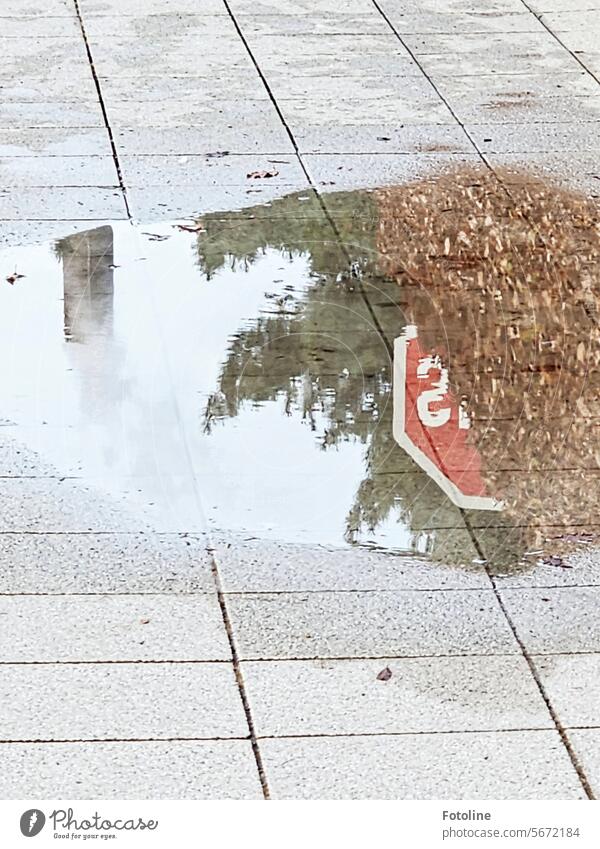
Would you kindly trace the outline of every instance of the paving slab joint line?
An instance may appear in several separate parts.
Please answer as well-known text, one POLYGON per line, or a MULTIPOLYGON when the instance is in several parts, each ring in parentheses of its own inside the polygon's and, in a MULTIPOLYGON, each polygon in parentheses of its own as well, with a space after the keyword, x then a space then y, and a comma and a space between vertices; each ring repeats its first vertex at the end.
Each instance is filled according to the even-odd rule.
POLYGON ((463 123, 457 115, 447 99, 441 92, 431 77, 425 70, 417 56, 405 41, 394 25, 379 4, 378 0, 372 0, 374 7, 389 27, 394 35, 410 56, 446 107, 458 125, 462 130, 470 143, 479 156, 483 159, 482 153, 478 147, 463 123))
POLYGON ((266 78, 245 37, 242 30, 231 9, 227 0, 223 0, 224 5, 231 20, 248 55, 252 62, 280 120, 287 134, 294 149, 296 156, 310 186, 316 190, 316 188, 304 163, 295 138, 283 114, 266 78))
MULTIPOLYGON (((518 630, 509 613, 496 583, 496 577, 486 562, 485 569, 501 610, 527 664, 533 679, 541 695, 584 791, 588 799, 595 800, 595 796, 589 781, 581 765, 565 729, 554 708, 536 667, 532 657, 520 636, 518 630)), ((473 543, 481 559, 486 560, 485 555, 479 544, 475 531, 471 526, 467 517, 465 515, 465 522, 473 543)))
POLYGON ((76 16, 79 24, 95 87, 97 92, 99 104, 108 136, 114 163, 117 174, 127 216, 131 222, 132 216, 125 184, 112 129, 104 101, 101 85, 96 71, 92 53, 79 4, 79 0, 73 0, 76 16))
POLYGON ((588 68, 588 66, 579 58, 577 54, 566 45, 561 39, 557 33, 552 30, 544 20, 542 12, 538 13, 524 0, 521 0, 522 5, 526 8, 529 13, 533 15, 555 41, 567 52, 594 81, 600 85, 600 80, 596 74, 588 68))
POLYGON ((221 737, 182 737, 173 735, 164 737, 107 737, 85 738, 60 738, 0 739, 0 746, 4 745, 19 744, 42 744, 53 743, 58 745, 68 743, 111 743, 115 742, 124 743, 169 742, 195 742, 248 741, 248 737, 233 736, 221 737))
POLYGON ((265 769, 260 750, 255 726, 246 689, 230 617, 216 559, 211 553, 213 578, 216 586, 218 602, 220 607, 223 621, 229 643, 235 677, 249 731, 249 736, 255 760, 263 795, 266 800, 270 800, 270 792, 265 769))
MULTIPOLYGON (((266 734, 258 736, 260 740, 270 740, 287 739, 291 740, 314 739, 331 739, 393 737, 417 737, 469 735, 506 734, 511 734, 523 732, 531 732, 545 734, 553 732, 550 728, 537 726, 521 726, 523 727, 500 728, 457 728, 445 730, 440 730, 361 732, 342 732, 266 734)), ((577 727, 573 726, 573 730, 581 730, 577 727)), ((595 726, 590 729, 595 731, 595 726)))

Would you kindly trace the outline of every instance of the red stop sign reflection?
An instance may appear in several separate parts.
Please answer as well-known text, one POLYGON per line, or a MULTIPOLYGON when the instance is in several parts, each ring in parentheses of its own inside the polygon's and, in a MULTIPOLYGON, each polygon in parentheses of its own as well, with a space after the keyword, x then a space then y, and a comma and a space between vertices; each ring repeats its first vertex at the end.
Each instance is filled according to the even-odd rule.
POLYGON ((464 509, 487 510, 502 510, 503 504, 486 492, 486 486, 481 474, 481 458, 477 448, 469 442, 469 419, 466 411, 453 396, 449 389, 448 372, 439 356, 431 356, 421 349, 416 326, 408 326, 394 342, 394 356, 393 431, 395 440, 440 487, 456 505, 464 509))

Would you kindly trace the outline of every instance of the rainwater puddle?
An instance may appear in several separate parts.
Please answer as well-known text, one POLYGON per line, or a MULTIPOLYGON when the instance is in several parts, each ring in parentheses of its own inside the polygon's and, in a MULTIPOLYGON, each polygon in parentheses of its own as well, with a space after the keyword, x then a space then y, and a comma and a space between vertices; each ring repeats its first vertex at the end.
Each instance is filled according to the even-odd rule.
POLYGON ((325 195, 325 209, 311 195, 297 194, 239 212, 210 214, 183 230, 176 224, 134 226, 121 221, 40 246, 9 249, 0 254, 0 385, 4 442, 1 475, 74 478, 145 513, 155 531, 200 532, 333 546, 359 545, 464 564, 484 559, 497 568, 530 568, 544 560, 559 571, 569 567, 569 551, 599 543, 597 508, 600 492, 600 421, 598 321, 600 238, 597 212, 586 199, 515 176, 504 191, 489 176, 467 173, 395 188, 325 195))

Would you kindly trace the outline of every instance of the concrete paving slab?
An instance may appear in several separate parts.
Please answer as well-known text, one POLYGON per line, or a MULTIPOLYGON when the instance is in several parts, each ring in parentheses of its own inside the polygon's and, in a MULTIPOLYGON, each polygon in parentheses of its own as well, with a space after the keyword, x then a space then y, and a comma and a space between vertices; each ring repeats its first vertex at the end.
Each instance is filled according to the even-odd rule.
POLYGON ((65 14, 61 16, 54 16, 54 10, 49 14, 53 16, 8 16, 4 15, 4 5, 2 10, 3 14, 0 18, 2 39, 7 38, 16 38, 67 37, 81 38, 80 26, 73 9, 71 17, 67 17, 68 5, 65 1, 64 8, 65 14))
POLYGON ((26 187, 118 187, 119 179, 112 156, 87 156, 15 157, 3 156, 0 165, 0 182, 3 186, 26 187))
POLYGON ((0 692, 1 738, 8 741, 138 740, 149 739, 247 737, 248 730, 232 667, 229 663, 211 664, 153 664, 3 665, 0 692))
POLYGON ((522 640, 530 653, 549 654, 577 652, 600 652, 600 589, 596 587, 559 587, 561 588, 501 589, 502 598, 522 640))
POLYGON ((336 0, 232 0, 230 4, 234 16, 246 14, 259 15, 274 15, 278 14, 301 15, 309 14, 334 15, 341 12, 345 15, 368 14, 372 12, 372 4, 367 0, 345 0, 342 11, 336 0))
POLYGON ((577 57, 591 74, 596 78, 600 73, 600 51, 595 52, 589 51, 584 52, 580 50, 577 57))
POLYGON ((365 75, 349 90, 347 79, 340 76, 318 76, 314 74, 303 76, 295 75, 288 78, 278 75, 269 78, 269 86, 278 103, 282 105, 283 101, 292 100, 326 102, 332 109, 332 123, 339 126, 334 104, 338 100, 343 102, 351 100, 358 112, 371 112, 373 108, 372 100, 381 98, 392 103, 398 98, 402 98, 408 106, 426 101, 439 101, 439 97, 430 82, 424 77, 411 76, 405 77, 389 74, 365 75))
POLYGON ((203 125, 196 128, 176 127, 119 129, 115 134, 115 141, 119 152, 125 155, 147 154, 156 155, 180 155, 217 154, 224 151, 233 154, 291 154, 295 153, 292 143, 278 115, 265 115, 264 120, 236 127, 232 120, 227 120, 221 125, 215 127, 203 125))
POLYGON ((230 651, 217 599, 214 594, 160 596, 147 594, 137 595, 0 596, 2 643, 0 658, 3 663, 105 661, 161 660, 188 661, 228 660, 230 651))
POLYGON ((576 54, 577 58, 584 60, 588 53, 596 57, 598 53, 598 40, 597 36, 598 28, 598 16, 595 22, 587 29, 582 29, 565 32, 561 32, 559 36, 560 42, 564 45, 566 49, 576 54))
MULTIPOLYGON (((403 48, 398 49, 393 45, 391 52, 372 53, 360 51, 350 52, 346 50, 324 52, 314 55, 301 54, 292 59, 289 52, 282 48, 277 54, 270 54, 265 46, 260 61, 260 65, 270 83, 281 77, 285 82, 292 75, 322 77, 326 75, 352 79, 357 86, 358 81, 366 76, 375 76, 379 74, 393 75, 406 79, 410 77, 421 79, 422 72, 417 63, 411 59, 403 48)), ((253 38, 252 50, 255 54, 255 43, 260 37, 253 38)), ((264 41, 268 41, 279 37, 267 36, 264 41)), ((351 36, 355 40, 359 40, 360 36, 351 36)), ((336 40, 344 36, 335 36, 336 40)))
POLYGON ((508 730, 554 727, 553 721, 525 660, 519 657, 394 659, 393 660, 277 661, 242 663, 242 671, 258 736, 334 735, 508 730), (384 668, 392 671, 389 680, 382 681, 377 678, 384 668))
POLYGON ((35 245, 49 240, 66 237, 93 228, 107 226, 109 222, 102 220, 85 219, 65 220, 4 220, 0 219, 0 249, 13 246, 22 246, 26 244, 35 245))
POLYGON ((450 105, 460 121, 465 124, 478 123, 503 124, 526 123, 554 123, 577 124, 589 122, 597 123, 600 117, 600 99, 596 96, 571 98, 562 96, 556 97, 518 97, 474 99, 449 99, 450 105))
MULTIPOLYGON (((296 74, 312 73, 319 69, 322 74, 327 74, 338 65, 351 72, 362 74, 366 68, 362 61, 367 57, 375 57, 381 61, 376 65, 382 72, 386 66, 388 74, 402 73, 406 75, 421 76, 422 72, 398 39, 391 31, 384 35, 330 35, 325 39, 317 35, 254 35, 249 40, 252 53, 268 78, 273 70, 285 72, 287 67, 293 65, 296 74)), ((378 73, 375 69, 371 73, 378 73)))
MULTIPOLYGON (((216 110, 214 103, 209 101, 192 103, 187 101, 171 101, 162 109, 157 109, 154 103, 110 100, 106 105, 108 116, 117 133, 121 130, 132 128, 145 130, 149 128, 167 129, 193 127, 203 123, 210 123, 210 128, 201 132, 205 135, 219 139, 214 149, 219 150, 229 149, 226 144, 227 130, 239 130, 240 126, 244 126, 247 133, 261 132, 265 126, 270 130, 275 126, 280 126, 281 122, 272 104, 262 98, 254 100, 229 100, 220 102, 216 110)), ((150 153, 162 153, 158 150, 150 153)))
MULTIPOLYGON (((499 55, 506 53, 515 56, 515 60, 526 59, 560 60, 565 51, 538 21, 533 15, 527 15, 530 21, 537 25, 535 31, 487 33, 462 32, 458 40, 455 34, 416 34, 404 33, 403 40, 408 48, 418 57, 431 55, 435 56, 452 55, 455 61, 455 72, 467 73, 463 66, 469 64, 472 56, 484 58, 486 52, 499 55)), ((517 73, 516 69, 509 69, 509 73, 517 73)))
POLYGON ((4 744, 2 750, 6 774, 3 783, 4 799, 43 798, 77 798, 83 795, 91 799, 263 799, 250 741, 221 740, 212 741, 124 742, 66 743, 4 744))
POLYGON ((72 18, 74 15, 72 4, 67 0, 48 0, 48 2, 42 2, 42 0, 4 0, 2 7, 2 13, 1 17, 29 17, 42 18, 46 16, 72 18))
POLYGON ((441 11, 424 11, 419 3, 419 8, 408 11, 406 6, 400 9, 393 1, 382 5, 383 10, 396 32, 402 35, 429 34, 455 34, 461 36, 482 33, 539 33, 544 31, 542 26, 535 16, 525 10, 493 13, 489 13, 486 6, 463 12, 441 11))
MULTIPOLYGON (((469 13, 480 13, 482 8, 478 0, 420 0, 419 7, 425 13, 435 11, 439 13, 463 15, 469 13)), ((524 13, 524 7, 521 0, 489 0, 485 5, 485 13, 490 16, 494 16, 515 13, 524 13)), ((381 0, 381 8, 387 13, 415 12, 415 5, 413 0, 381 0)))
POLYGON ((31 219, 48 221, 62 219, 96 220, 108 217, 112 219, 126 219, 127 215, 121 191, 100 187, 89 188, 73 187, 51 188, 23 188, 17 192, 6 189, 0 190, 0 219, 15 220, 31 219))
POLYGON ((590 9, 590 5, 589 0, 528 0, 529 4, 534 12, 541 13, 571 11, 579 14, 583 11, 590 9))
POLYGON ((42 132, 32 129, 12 129, 5 128, 0 141, 0 157, 15 157, 19 156, 28 157, 81 157, 109 155, 111 151, 109 139, 106 129, 99 129, 49 128, 42 132))
MULTIPOLYGON (((464 567, 455 567, 426 560, 370 550, 366 547, 340 548, 286 544, 264 540, 234 540, 230 537, 211 543, 225 591, 233 593, 254 592, 299 592, 335 590, 340 591, 422 589, 461 588, 489 589, 489 579, 481 566, 466 562, 464 567)), ((458 544, 462 547, 467 561, 477 557, 474 548, 470 551, 466 534, 458 544)))
POLYGON ((44 593, 48 594, 75 593, 187 593, 214 592, 215 587, 211 571, 211 559, 206 550, 208 543, 204 538, 171 534, 3 534, 0 549, 0 594, 44 593))
MULTIPOLYGON (((142 222, 178 219, 187 221, 197 215, 224 210, 242 210, 250 204, 265 204, 281 196, 298 190, 298 185, 264 185, 259 188, 245 185, 222 187, 199 186, 145 187, 132 187, 128 193, 135 219, 142 222)), ((306 181, 307 190, 310 184, 306 181)))
POLYGON ((195 0, 129 0, 125 6, 120 0, 81 0, 80 5, 84 18, 95 15, 111 15, 119 18, 132 15, 177 14, 184 14, 191 13, 210 16, 228 14, 221 0, 205 0, 200 4, 195 0))
MULTIPOLYGON (((216 114, 228 103, 241 103, 246 100, 255 101, 264 105, 271 99, 257 72, 253 72, 244 67, 229 69, 226 75, 190 76, 174 76, 168 75, 147 77, 145 86, 139 91, 135 92, 135 100, 132 99, 132 86, 130 77, 100 77, 100 84, 105 102, 121 101, 134 102, 137 110, 139 103, 150 103, 168 113, 170 102, 186 103, 189 108, 198 108, 202 106, 216 114)), ((186 129, 193 129, 193 124, 186 129)))
POLYGON ((546 0, 538 0, 533 6, 538 12, 542 11, 541 20, 551 31, 558 33, 577 31, 592 32, 600 27, 600 9, 594 8, 584 0, 580 0, 581 5, 580 9, 577 2, 570 4, 566 2, 555 4, 546 0), (554 7, 558 11, 551 11, 554 7))
POLYGON ((302 158, 316 186, 325 186, 327 191, 335 191, 362 188, 378 187, 382 185, 394 185, 429 176, 433 174, 437 175, 457 168, 480 165, 482 159, 476 154, 450 154, 433 153, 429 154, 400 155, 380 154, 361 154, 340 156, 324 154, 307 154, 302 158))
POLYGON ((528 75, 538 72, 541 65, 547 68, 549 74, 566 73, 577 70, 577 62, 565 49, 561 47, 548 34, 547 41, 536 50, 530 50, 527 46, 511 48, 509 40, 505 46, 496 47, 484 43, 468 52, 461 52, 459 61, 451 48, 446 52, 421 54, 418 58, 426 74, 430 76, 504 74, 517 74, 528 75))
POLYGON ((49 105, 53 103, 72 103, 74 108, 78 106, 83 107, 93 105, 100 109, 97 99, 97 91, 91 73, 78 71, 64 67, 57 68, 50 79, 46 78, 35 68, 22 74, 18 78, 11 77, 0 81, 0 88, 3 103, 37 103, 40 109, 43 105, 49 105))
POLYGON ((594 793, 596 797, 600 792, 600 729, 570 729, 567 734, 573 748, 580 764, 584 771, 594 793))
POLYGON ((595 152, 600 150, 600 122, 578 123, 544 123, 486 124, 467 124, 466 129, 478 148, 485 154, 515 154, 544 153, 559 153, 566 156, 574 152, 595 152))
POLYGON ((538 799, 584 799, 585 795, 559 736, 555 731, 517 731, 473 734, 427 734, 391 736, 261 740, 261 749, 273 798, 278 799, 538 799))
POLYGON ((198 36, 189 40, 182 35, 165 40, 164 48, 158 55, 153 40, 144 41, 119 37, 104 39, 91 39, 90 46, 94 59, 94 65, 100 77, 117 75, 131 79, 132 101, 136 101, 134 89, 148 79, 148 67, 152 67, 152 76, 181 76, 204 77, 226 73, 232 68, 247 68, 249 74, 254 75, 255 71, 244 45, 235 31, 232 35, 198 36))
POLYGON ((578 654, 550 657, 532 657, 547 695, 562 727, 593 726, 600 728, 600 654, 578 654))
POLYGON ((389 35, 389 27, 383 17, 370 10, 361 14, 342 13, 334 14, 322 12, 308 12, 300 14, 269 14, 261 13, 241 14, 234 12, 235 18, 246 38, 250 39, 257 35, 263 36, 284 34, 293 35, 362 35, 366 34, 389 35))
POLYGON ((79 35, 74 38, 38 37, 11 38, 4 41, 0 33, 0 49, 3 55, 10 55, 11 59, 10 63, 4 63, 0 69, 0 81, 35 74, 42 76, 47 73, 51 78, 55 74, 72 73, 85 78, 91 76, 88 58, 83 40, 79 35))
POLYGON ((391 95, 387 97, 375 98, 359 102, 352 98, 341 100, 336 98, 315 100, 311 97, 280 100, 280 107, 286 121, 293 131, 295 124, 330 125, 334 113, 340 125, 349 124, 393 122, 404 124, 447 124, 452 118, 451 112, 441 99, 433 93, 428 99, 418 100, 410 100, 401 95, 391 95))
MULTIPOLYGON (((486 153, 485 158, 492 168, 496 169, 503 168, 510 170, 528 169, 552 181, 557 185, 562 185, 567 188, 578 190, 587 195, 596 196, 600 193, 599 156, 596 151, 580 152, 572 151, 557 153, 530 153, 504 154, 486 153)), ((504 182, 510 182, 510 176, 500 176, 504 182)))
POLYGON ((182 476, 171 478, 156 476, 147 478, 85 479, 6 478, 0 491, 0 531, 35 532, 138 532, 142 531, 169 532, 201 532, 205 530, 204 522, 196 507, 194 482, 191 478, 182 476))
POLYGON ((275 163, 266 155, 233 155, 221 157, 208 157, 199 155, 177 156, 164 155, 158 156, 122 156, 120 160, 126 185, 143 187, 154 186, 209 186, 217 188, 229 186, 266 187, 276 190, 281 184, 287 187, 296 185, 299 190, 307 184, 305 174, 296 156, 291 154, 287 159, 278 158, 275 163), (273 175, 262 177, 252 178, 248 175, 261 173, 273 175))
POLYGON ((398 126, 394 120, 388 123, 346 125, 340 126, 336 124, 304 126, 294 123, 293 133, 301 154, 310 153, 335 153, 339 154, 372 153, 412 154, 421 153, 467 153, 473 151, 473 146, 462 129, 455 124, 415 124, 398 126))
POLYGON ((153 39, 162 42, 167 39, 184 35, 187 40, 202 36, 236 36, 235 26, 222 3, 222 14, 206 14, 202 8, 202 4, 196 4, 194 11, 184 12, 159 12, 150 13, 140 9, 136 12, 131 11, 131 1, 124 10, 109 12, 100 15, 90 14, 85 15, 85 30, 90 39, 99 44, 114 37, 133 39, 153 39))
MULTIPOLYGON (((104 128, 105 124, 101 111, 96 103, 47 101, 49 102, 0 102, 0 126, 1 130, 20 128, 24 129, 39 128, 104 128)), ((103 215, 110 215, 109 211, 103 215)))
POLYGON ((493 593, 486 591, 441 590, 436 592, 362 592, 348 593, 330 592, 228 595, 228 605, 241 659, 428 656, 464 654, 512 654, 519 650, 493 593))
POLYGON ((598 94, 598 83, 579 66, 566 73, 540 74, 538 69, 527 75, 508 73, 489 75, 435 75, 433 79, 437 88, 451 101, 486 99, 499 101, 523 99, 529 101, 533 98, 541 97, 545 98, 560 96, 578 97, 598 94))

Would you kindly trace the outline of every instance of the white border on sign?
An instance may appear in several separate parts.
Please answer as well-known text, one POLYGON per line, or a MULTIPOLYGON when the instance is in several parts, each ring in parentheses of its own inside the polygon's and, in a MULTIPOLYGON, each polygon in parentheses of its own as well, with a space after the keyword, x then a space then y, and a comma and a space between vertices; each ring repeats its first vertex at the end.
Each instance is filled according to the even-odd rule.
POLYGON ((500 511, 505 507, 503 502, 491 497, 465 495, 435 464, 427 455, 410 440, 405 431, 405 417, 407 362, 407 349, 409 340, 417 338, 418 334, 417 326, 407 325, 402 334, 394 340, 393 387, 393 435, 395 440, 458 507, 463 509, 500 511))

